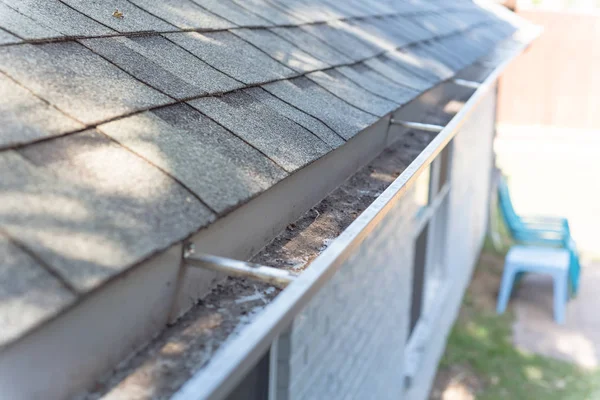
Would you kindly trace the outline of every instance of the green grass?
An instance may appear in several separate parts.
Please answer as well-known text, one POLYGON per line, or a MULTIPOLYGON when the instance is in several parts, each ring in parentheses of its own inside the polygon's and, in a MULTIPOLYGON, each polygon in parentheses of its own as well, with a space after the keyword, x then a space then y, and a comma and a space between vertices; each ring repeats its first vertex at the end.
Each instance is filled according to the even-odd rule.
POLYGON ((513 315, 510 310, 500 317, 494 313, 495 295, 500 278, 502 262, 502 255, 490 254, 489 250, 485 250, 477 269, 472 283, 464 299, 460 315, 449 338, 445 354, 440 365, 441 369, 450 370, 450 366, 462 366, 476 377, 481 386, 475 396, 479 400, 514 399, 543 399, 547 400, 570 399, 576 400, 587 399, 596 400, 600 399, 600 371, 585 370, 569 363, 520 351, 511 345, 511 330, 513 315))

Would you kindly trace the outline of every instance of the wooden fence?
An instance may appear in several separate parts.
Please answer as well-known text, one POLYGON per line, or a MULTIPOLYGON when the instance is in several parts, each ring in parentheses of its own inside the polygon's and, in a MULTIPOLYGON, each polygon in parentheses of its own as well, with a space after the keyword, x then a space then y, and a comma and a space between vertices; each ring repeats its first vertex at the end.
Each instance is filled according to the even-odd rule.
POLYGON ((527 52, 514 62, 504 75, 500 87, 500 97, 498 123, 523 126, 536 125, 589 130, 600 130, 600 15, 596 15, 567 12, 535 11, 518 11, 521 16, 544 28, 544 33, 531 47, 527 52))

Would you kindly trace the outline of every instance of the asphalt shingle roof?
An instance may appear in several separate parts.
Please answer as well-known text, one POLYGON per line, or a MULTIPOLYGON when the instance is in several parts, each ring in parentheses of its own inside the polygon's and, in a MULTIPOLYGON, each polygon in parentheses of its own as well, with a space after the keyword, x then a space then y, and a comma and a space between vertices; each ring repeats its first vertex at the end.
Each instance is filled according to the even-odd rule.
POLYGON ((205 97, 188 102, 189 104, 225 127, 270 158, 288 172, 292 172, 311 162, 329 152, 332 148, 313 134, 300 125, 264 104, 258 99, 244 92, 240 91, 219 97, 205 97))
POLYGON ((0 333, 0 347, 11 342, 120 273, 194 233, 306 165, 329 153, 388 113, 484 57, 516 29, 468 0, 447 3, 433 0, 161 0, 0 0, 0 262, 0 297, 0 319, 8 328, 0 333))
POLYGON ((165 171, 180 181, 216 212, 221 213, 271 186, 288 174, 268 158, 236 136, 188 105, 178 104, 135 115, 101 125, 98 129, 121 144, 165 171))
POLYGON ((76 42, 60 42, 37 45, 28 44, 0 47, 0 69, 22 85, 63 112, 84 123, 91 124, 143 109, 170 103, 171 99, 137 80, 117 67, 76 42))
POLYGON ((130 74, 137 79, 162 92, 177 99, 182 99, 220 92, 225 92, 244 87, 242 83, 218 71, 176 44, 161 36, 141 36, 139 37, 116 37, 87 39, 81 41, 84 45, 130 74))
POLYGON ((232 77, 246 84, 255 84, 267 81, 286 78, 295 75, 293 71, 234 34, 229 32, 199 33, 192 32, 188 33, 176 33, 164 35, 169 39, 181 46, 210 65, 232 77))
POLYGON ((64 3, 92 18, 96 21, 118 32, 160 31, 166 31, 174 29, 173 25, 162 20, 131 3, 120 0, 104 0, 100 1, 78 0, 63 0, 64 3), (117 10, 122 13, 123 17, 119 18, 114 17, 112 13, 106 11, 108 10, 117 10))
MULTIPOLYGON (((63 36, 81 36, 104 35, 115 33, 113 30, 95 21, 89 16, 81 13, 75 10, 58 0, 1 0, 12 9, 34 21, 34 23, 49 27, 56 32, 48 37, 63 36)), ((25 24, 26 29, 29 29, 29 20, 25 24)), ((17 23, 24 22, 21 18, 17 23)))
POLYGON ((328 70, 326 71, 319 71, 308 74, 307 77, 338 97, 357 108, 377 116, 382 117, 386 114, 398 108, 400 104, 394 102, 372 93, 361 87, 336 70, 328 70))
MULTIPOLYGON (((166 22, 175 26, 181 29, 205 29, 209 30, 216 29, 229 29, 236 25, 212 13, 190 0, 163 0, 159 1, 151 0, 128 0, 132 3, 136 5, 140 8, 152 14, 166 22)), ((128 18, 124 14, 123 18, 128 18)))
POLYGON ((238 29, 233 31, 236 35, 252 44, 276 60, 295 71, 300 72, 306 72, 323 69, 330 66, 326 63, 315 58, 269 30, 259 29, 238 29))

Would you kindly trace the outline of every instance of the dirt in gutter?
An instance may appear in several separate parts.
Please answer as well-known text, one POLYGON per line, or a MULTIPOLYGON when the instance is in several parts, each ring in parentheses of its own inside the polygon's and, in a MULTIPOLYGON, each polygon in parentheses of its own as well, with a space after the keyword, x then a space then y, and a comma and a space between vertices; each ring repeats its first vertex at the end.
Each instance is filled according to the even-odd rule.
MULTIPOLYGON (((167 399, 185 383, 191 376, 207 364, 213 354, 223 345, 234 338, 279 293, 279 289, 263 284, 236 278, 229 278, 218 285, 174 326, 169 327, 142 351, 117 366, 111 375, 100 381, 92 391, 81 395, 79 399, 123 399, 134 400, 167 399)), ((250 261, 301 272, 377 198, 421 152, 436 134, 421 131, 408 133, 355 174, 299 219, 291 224, 250 261)))

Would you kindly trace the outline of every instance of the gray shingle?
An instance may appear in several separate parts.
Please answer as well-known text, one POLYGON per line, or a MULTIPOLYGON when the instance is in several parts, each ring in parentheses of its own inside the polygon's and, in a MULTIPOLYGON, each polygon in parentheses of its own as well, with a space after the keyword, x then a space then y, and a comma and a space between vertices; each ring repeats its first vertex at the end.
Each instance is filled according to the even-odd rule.
POLYGON ((413 43, 430 39, 435 37, 436 34, 426 29, 421 25, 415 22, 415 16, 393 16, 384 19, 382 26, 385 26, 385 29, 393 32, 400 37, 404 37, 407 39, 401 43, 413 43))
POLYGON ((70 131, 83 128, 82 124, 68 117, 35 96, 4 75, 0 73, 0 122, 0 148, 26 143, 35 140, 49 137, 70 131))
POLYGON ((279 0, 273 3, 291 15, 306 22, 319 22, 342 18, 344 17, 344 15, 331 6, 319 1, 309 0, 279 0))
POLYGON ((377 117, 364 112, 348 104, 325 90, 309 79, 304 77, 300 77, 292 80, 275 82, 262 86, 269 92, 325 123, 329 127, 346 139, 349 139, 362 130, 377 121, 377 117))
MULTIPOLYGON (((32 19, 43 26, 47 26, 67 36, 87 36, 104 35, 114 33, 112 29, 106 27, 78 12, 57 0, 2 0, 11 7, 28 17, 32 19)), ((19 30, 14 32, 19 35, 19 30)))
POLYGON ((293 25, 302 23, 302 20, 294 17, 290 14, 278 8, 274 5, 269 3, 265 0, 235 0, 233 1, 242 7, 250 10, 271 22, 278 25, 293 25))
MULTIPOLYGON (((383 15, 400 12, 399 8, 404 1, 401 2, 397 1, 392 2, 376 1, 370 1, 366 2, 362 0, 347 0, 348 4, 353 4, 355 8, 360 9, 364 17, 365 16, 383 15)), ((328 0, 329 4, 337 1, 335 0, 328 0)))
POLYGON ((438 36, 445 35, 451 32, 452 30, 449 24, 446 23, 449 17, 448 16, 442 17, 436 14, 424 14, 413 16, 411 20, 424 28, 434 36, 438 36))
POLYGON ((282 169, 256 150, 223 128, 188 105, 178 104, 111 122, 100 126, 100 130, 147 159, 181 181, 214 210, 221 213, 233 207, 275 184, 287 175, 282 169))
POLYGON ((272 24, 258 15, 230 0, 191 0, 213 13, 239 26, 271 26, 272 24))
POLYGON ((340 52, 346 55, 354 61, 358 61, 373 56, 381 51, 373 45, 368 43, 351 33, 346 23, 341 21, 335 21, 330 23, 301 26, 301 28, 312 34, 340 52))
POLYGON ((62 0, 67 4, 84 14, 105 25, 119 32, 158 31, 176 30, 175 26, 167 23, 146 12, 127 1, 123 0, 104 0, 100 1, 78 0, 62 0), (117 10, 123 14, 122 18, 114 17, 113 13, 117 10))
POLYGON ((15 36, 7 32, 0 28, 0 45, 7 44, 17 43, 22 41, 22 40, 15 36))
POLYGON ((338 67, 336 70, 360 86, 378 95, 400 104, 404 104, 411 100, 420 94, 420 91, 413 89, 409 87, 400 85, 384 77, 363 63, 359 63, 351 66, 346 66, 338 67))
POLYGON ((319 71, 308 74, 307 77, 350 104, 362 110, 381 117, 398 108, 399 104, 392 102, 367 91, 363 88, 357 85, 339 72, 334 70, 319 71))
POLYGON ((341 53, 329 45, 325 42, 299 27, 282 27, 280 28, 272 28, 271 31, 284 38, 309 54, 331 65, 338 65, 352 62, 352 59, 341 53))
POLYGON ((227 29, 235 26, 234 24, 205 10, 190 0, 163 0, 159 1, 151 0, 128 0, 146 11, 182 29, 227 29))
POLYGON ((406 34, 403 30, 399 29, 399 24, 396 17, 386 17, 382 18, 372 18, 347 21, 348 24, 365 33, 365 36, 379 38, 383 43, 386 49, 391 50, 415 41, 415 37, 412 33, 406 34))
POLYGON ((194 32, 176 33, 164 35, 169 39, 175 42, 220 71, 247 84, 254 84, 272 80, 285 78, 296 74, 292 70, 282 65, 248 43, 229 32, 217 32, 201 34, 194 32))
POLYGON ((343 2, 340 2, 336 0, 318 0, 323 4, 327 5, 329 7, 334 10, 345 18, 351 18, 364 17, 370 15, 374 10, 369 10, 365 7, 360 5, 360 2, 348 0, 343 2))
POLYGON ((184 238, 213 219, 213 215, 189 192, 157 168, 94 131, 88 131, 32 145, 15 152, 7 151, 0 153, 0 170, 4 172, 0 185, 0 225, 9 235, 25 245, 66 280, 80 291, 90 290, 140 260, 184 238))
POLYGON ((91 124, 137 110, 170 102, 170 99, 138 81, 81 45, 73 42, 63 42, 38 45, 28 44, 0 47, 0 69, 8 74, 21 84, 69 115, 85 123, 91 124))
POLYGON ((208 97, 190 101, 191 105, 218 122, 262 152, 287 171, 292 172, 302 167, 327 153, 331 148, 313 134, 291 120, 278 113, 244 92, 235 92, 216 99, 208 97))
POLYGON ((328 67, 329 65, 313 57, 279 36, 267 30, 261 29, 238 29, 231 31, 243 39, 251 43, 275 59, 279 61, 295 71, 305 72, 323 69, 328 67))
POLYGON ((0 260, 2 260, 2 268, 0 268, 0 327, 0 348, 23 335, 27 331, 56 314, 62 309, 75 300, 75 296, 69 291, 64 286, 29 255, 0 233, 0 260))
POLYGON ((441 62, 437 60, 435 56, 427 54, 419 49, 423 46, 420 44, 417 45, 391 52, 386 53, 386 56, 390 59, 392 63, 411 71, 426 78, 431 77, 435 77, 440 80, 444 80, 450 77, 454 74, 453 71, 441 62))
POLYGON ((434 59, 448 67, 453 71, 456 71, 467 65, 472 63, 477 57, 473 57, 473 49, 469 47, 469 46, 463 36, 459 36, 461 40, 457 47, 453 45, 456 43, 449 43, 445 46, 438 41, 428 43, 425 45, 420 47, 421 52, 415 52, 418 54, 423 54, 425 57, 434 59))
POLYGON ((336 148, 345 143, 341 137, 320 121, 276 97, 260 87, 246 89, 247 93, 259 100, 264 104, 286 117, 294 121, 313 133, 330 146, 336 148))
POLYGON ((178 99, 187 98, 209 93, 229 91, 243 86, 243 84, 219 72, 185 50, 161 36, 141 36, 128 38, 122 37, 102 38, 82 40, 81 42, 95 52, 105 57, 138 79, 178 99))
POLYGON ((63 36, 61 33, 47 25, 39 21, 36 21, 22 14, 0 1, 0 27, 21 37, 29 40, 63 36))
POLYGON ((387 78, 399 84, 413 88, 419 91, 424 91, 431 87, 441 80, 437 77, 426 75, 426 77, 421 76, 414 73, 413 68, 409 70, 404 67, 394 63, 386 54, 378 57, 372 58, 364 61, 365 65, 366 65, 387 78))
POLYGON ((343 21, 334 21, 329 24, 345 32, 355 40, 361 43, 365 43, 370 50, 370 53, 364 53, 372 55, 379 54, 385 51, 392 50, 398 47, 398 45, 384 35, 370 27, 369 23, 380 24, 382 20, 378 17, 371 17, 366 19, 343 21))

